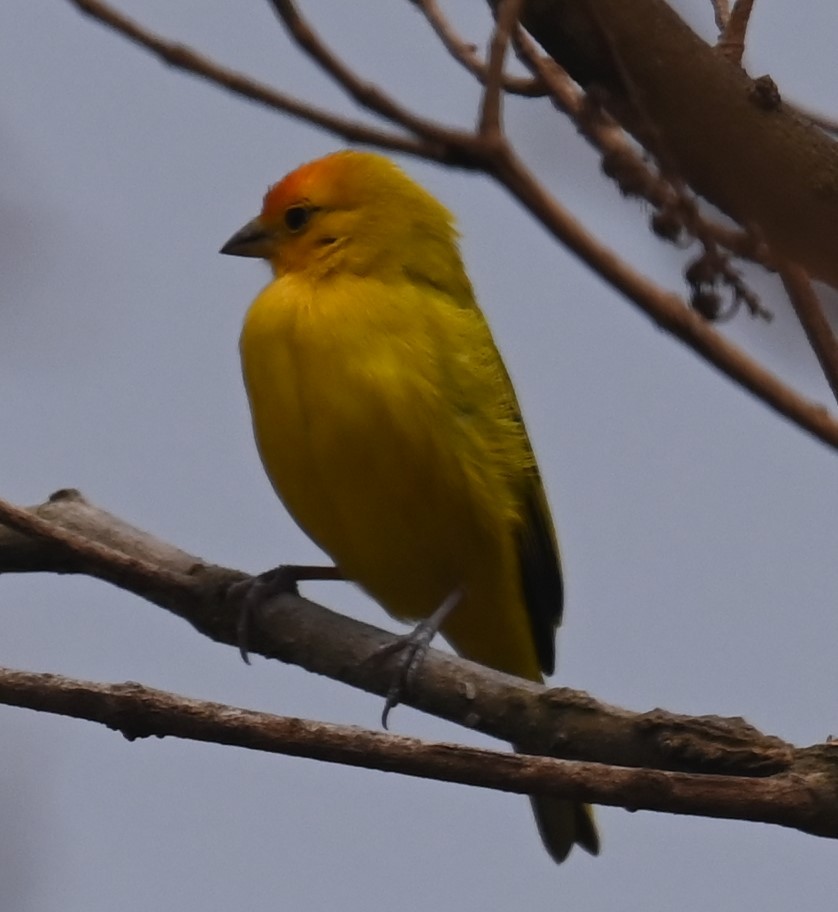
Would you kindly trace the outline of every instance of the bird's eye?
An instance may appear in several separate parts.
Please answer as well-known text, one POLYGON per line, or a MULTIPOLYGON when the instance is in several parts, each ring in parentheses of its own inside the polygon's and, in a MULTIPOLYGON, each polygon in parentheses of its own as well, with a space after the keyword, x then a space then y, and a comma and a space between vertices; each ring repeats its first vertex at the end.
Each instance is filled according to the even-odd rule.
POLYGON ((306 225, 310 218, 313 210, 309 207, 303 206, 292 206, 287 209, 284 216, 285 224, 289 231, 294 232, 298 232, 306 225))

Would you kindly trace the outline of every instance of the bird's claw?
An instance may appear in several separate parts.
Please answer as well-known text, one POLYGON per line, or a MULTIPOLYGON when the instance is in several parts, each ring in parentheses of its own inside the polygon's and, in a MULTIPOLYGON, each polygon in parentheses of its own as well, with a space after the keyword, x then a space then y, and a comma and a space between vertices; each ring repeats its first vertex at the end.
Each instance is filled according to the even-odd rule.
POLYGON ((385 698, 385 704, 381 718, 382 726, 386 731, 390 713, 400 702, 410 683, 424 661, 437 630, 429 619, 420 623, 410 632, 382 646, 373 654, 375 659, 381 659, 394 654, 398 657, 395 671, 385 698))
POLYGON ((255 576, 251 576, 235 583, 228 589, 228 596, 236 605, 238 612, 236 628, 239 653, 246 664, 250 664, 248 644, 255 614, 261 605, 272 598, 285 594, 298 594, 299 573, 294 572, 298 569, 292 565, 282 565, 255 576))
POLYGON ((432 615, 418 623, 412 631, 378 648, 373 654, 373 658, 380 659, 392 654, 398 654, 397 666, 385 698, 385 704, 382 714, 382 727, 387 730, 390 712, 399 704, 411 681, 415 676, 425 659, 434 636, 438 633, 446 619, 461 601, 464 593, 462 588, 458 587, 450 593, 432 615))
POLYGON ((279 566, 254 577, 248 577, 230 586, 228 596, 237 606, 239 613, 237 621, 237 640, 240 654, 245 663, 250 664, 248 647, 249 635, 256 610, 264 603, 273 598, 283 595, 299 595, 298 583, 302 581, 327 580, 332 581, 345 579, 338 567, 330 567, 288 564, 279 566))

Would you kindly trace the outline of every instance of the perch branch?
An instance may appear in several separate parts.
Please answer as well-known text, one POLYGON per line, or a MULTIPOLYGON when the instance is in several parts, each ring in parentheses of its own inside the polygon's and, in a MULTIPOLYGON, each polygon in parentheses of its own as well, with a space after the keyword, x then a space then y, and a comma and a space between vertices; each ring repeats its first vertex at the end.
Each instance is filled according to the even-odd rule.
MULTIPOLYGON (((695 797, 669 798, 669 782, 689 791, 699 783, 652 776, 648 770, 695 775, 706 781, 704 812, 725 817, 723 792, 712 792, 714 783, 726 791, 725 777, 742 778, 742 796, 751 780, 766 784, 747 793, 769 803, 760 812, 737 810, 746 819, 763 819, 826 836, 838 836, 838 750, 834 743, 800 749, 761 733, 740 719, 680 716, 661 711, 634 713, 595 701, 586 694, 565 688, 548 689, 433 650, 403 700, 414 707, 522 746, 527 752, 586 762, 580 767, 542 766, 538 787, 602 803, 619 803, 634 787, 632 806, 693 813, 695 797), (769 806, 773 799, 797 804, 781 820, 769 806), (797 799, 778 798, 797 782, 797 799), (636 776, 609 767, 635 768, 636 776), (768 783, 781 784, 775 792, 768 783)), ((25 512, 0 500, 0 517, 28 533, 0 527, 0 573, 37 572, 82 573, 112 582, 178 615, 213 640, 237 646, 237 606, 228 599, 231 588, 244 574, 208 564, 137 529, 88 503, 76 491, 59 491, 48 502, 25 512)), ((393 659, 375 659, 391 635, 345 617, 301 597, 288 595, 271 600, 255 618, 251 650, 382 696, 389 690, 393 659)), ((152 712, 124 726, 128 734, 161 733, 159 729, 145 730, 156 716, 152 712)), ((499 760, 505 770, 525 769, 517 761, 499 760)), ((521 791, 531 790, 536 780, 521 780, 521 791)), ((321 729, 322 739, 329 741, 335 732, 321 729)), ((75 713, 86 701, 79 696, 75 713)))
POLYGON ((0 668, 0 703, 97 722, 122 733, 128 739, 166 736, 231 746, 522 794, 547 794, 607 805, 672 813, 772 823, 817 833, 823 827, 824 803, 836 804, 835 797, 827 795, 811 771, 760 778, 722 775, 706 775, 620 767, 474 748, 451 743, 432 742, 359 728, 280 716, 184 697, 132 683, 106 685, 62 677, 0 668))

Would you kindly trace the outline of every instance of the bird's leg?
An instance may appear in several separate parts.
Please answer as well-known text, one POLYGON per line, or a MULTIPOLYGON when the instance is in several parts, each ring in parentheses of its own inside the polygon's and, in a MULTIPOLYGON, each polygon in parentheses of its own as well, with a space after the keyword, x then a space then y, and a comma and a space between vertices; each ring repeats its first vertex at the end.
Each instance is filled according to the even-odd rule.
POLYGON ((398 666, 386 696, 384 709, 382 713, 382 726, 387 730, 389 714, 399 703, 411 679, 419 669, 428 652, 431 642, 446 620, 461 601, 464 595, 463 587, 458 587, 448 594, 436 610, 427 618, 421 621, 408 633, 381 647, 375 654, 377 658, 395 653, 399 655, 398 666))
POLYGON ((228 593, 238 604, 237 639, 240 655, 245 663, 250 664, 248 645, 254 614, 264 602, 283 594, 298 594, 298 583, 306 581, 334 580, 343 581, 344 577, 338 568, 312 565, 281 565, 256 576, 248 578, 232 585, 228 593))

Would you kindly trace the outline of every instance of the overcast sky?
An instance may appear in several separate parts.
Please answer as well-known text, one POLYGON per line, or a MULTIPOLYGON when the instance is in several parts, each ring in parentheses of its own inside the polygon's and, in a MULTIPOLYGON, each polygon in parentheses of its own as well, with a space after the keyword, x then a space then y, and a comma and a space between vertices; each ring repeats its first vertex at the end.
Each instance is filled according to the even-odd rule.
MULTIPOLYGON (((206 559, 251 571, 319 558, 272 494, 255 453, 238 365, 237 336, 245 308, 267 277, 262 264, 217 256, 219 245, 257 211, 265 187, 298 164, 341 147, 330 135, 236 99, 169 69, 57 0, 27 0, 0 9, 0 428, 0 497, 36 504, 57 488, 76 485, 95 503, 206 559)), ((656 328, 550 240, 527 214, 489 181, 406 159, 400 162, 458 215, 468 268, 518 389, 562 538, 569 594, 555 680, 632 709, 741 715, 764 730, 804 745, 838 732, 838 561, 835 556, 838 479, 834 454, 772 413, 656 328)), ((768 826, 602 809, 603 856, 576 854, 558 869, 542 850, 524 798, 170 739, 132 742, 93 724, 0 707, 0 907, 17 912, 82 912, 255 909, 561 909, 576 912, 833 909, 838 885, 835 843, 768 826)), ((0 664, 109 682, 131 680, 193 696, 286 714, 377 727, 381 701, 258 657, 251 666, 156 607, 89 579, 30 577, 0 579, 0 664)), ((471 124, 479 93, 440 49, 409 2, 318 3, 301 4, 354 65, 424 113, 461 125, 471 124)), ((557 196, 639 268, 677 290, 685 255, 650 237, 641 205, 623 200, 599 174, 597 159, 542 100, 509 105, 509 132, 557 196)), ((123 0, 121 8, 173 37, 315 103, 355 114, 352 105, 292 48, 265 3, 123 0)), ((758 4, 749 41, 752 74, 771 73, 785 94, 835 114, 837 8, 832 2, 758 4)), ((772 279, 749 273, 776 318, 769 326, 740 316, 728 331, 803 392, 825 401, 826 386, 772 279)), ((392 630, 398 625, 349 587, 331 584, 305 590, 332 606, 392 630)), ((391 717, 396 732, 489 744, 474 735, 401 707, 391 717)), ((480 4, 448 4, 468 36, 482 42, 488 29, 480 4)), ((684 0, 678 5, 708 37, 712 26, 709 0, 684 0)))

